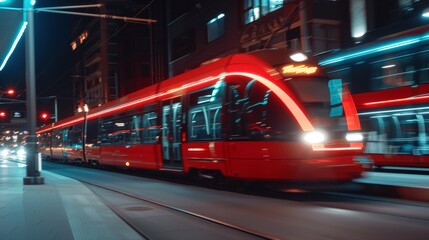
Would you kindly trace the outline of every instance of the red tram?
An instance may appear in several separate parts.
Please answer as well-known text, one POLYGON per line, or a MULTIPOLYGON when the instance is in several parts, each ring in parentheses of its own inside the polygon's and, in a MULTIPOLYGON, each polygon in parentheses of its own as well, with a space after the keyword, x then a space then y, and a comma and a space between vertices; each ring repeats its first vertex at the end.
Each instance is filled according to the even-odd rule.
POLYGON ((429 26, 427 25, 415 29, 371 42, 328 54, 319 62, 331 77, 340 78, 350 85, 353 96, 359 115, 365 137, 365 155, 371 158, 375 167, 395 166, 400 167, 429 167, 429 61, 429 26))
POLYGON ((286 50, 263 50, 245 54, 236 54, 211 61, 198 68, 133 93, 101 106, 38 129, 39 150, 44 158, 60 159, 95 164, 180 172, 208 177, 221 176, 236 179, 260 181, 348 181, 360 177, 365 168, 355 157, 363 152, 363 142, 358 115, 350 94, 339 79, 329 79, 321 68, 302 54, 294 54, 286 50))

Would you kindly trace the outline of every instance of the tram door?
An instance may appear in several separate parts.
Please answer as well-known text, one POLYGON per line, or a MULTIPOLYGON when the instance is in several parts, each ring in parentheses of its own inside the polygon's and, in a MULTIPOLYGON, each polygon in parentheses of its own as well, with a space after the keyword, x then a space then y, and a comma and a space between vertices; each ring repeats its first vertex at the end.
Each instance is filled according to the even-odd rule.
POLYGON ((162 144, 163 164, 165 168, 182 168, 181 139, 182 108, 181 99, 179 98, 175 98, 163 102, 162 107, 162 144))

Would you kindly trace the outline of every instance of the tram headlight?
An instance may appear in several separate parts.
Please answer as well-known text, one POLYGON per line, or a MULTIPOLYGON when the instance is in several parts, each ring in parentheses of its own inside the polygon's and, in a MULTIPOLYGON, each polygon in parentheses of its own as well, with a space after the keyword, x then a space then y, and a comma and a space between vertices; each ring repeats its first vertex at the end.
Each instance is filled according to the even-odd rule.
POLYGON ((359 132, 354 132, 352 133, 347 133, 346 136, 346 140, 350 142, 358 142, 363 141, 363 134, 359 132))
POLYGON ((321 143, 325 141, 326 141, 327 137, 326 133, 323 132, 318 130, 314 130, 314 131, 305 132, 303 136, 303 140, 308 143, 313 144, 317 143, 321 143))

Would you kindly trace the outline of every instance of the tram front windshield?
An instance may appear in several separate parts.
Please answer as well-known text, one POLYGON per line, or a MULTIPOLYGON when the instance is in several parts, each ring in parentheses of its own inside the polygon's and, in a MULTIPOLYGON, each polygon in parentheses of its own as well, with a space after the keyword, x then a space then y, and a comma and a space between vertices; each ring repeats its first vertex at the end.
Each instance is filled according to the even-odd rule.
POLYGON ((302 78, 285 79, 285 83, 290 86, 298 98, 315 127, 320 129, 338 131, 346 131, 347 129, 342 102, 342 81, 339 79, 313 78, 302 78))

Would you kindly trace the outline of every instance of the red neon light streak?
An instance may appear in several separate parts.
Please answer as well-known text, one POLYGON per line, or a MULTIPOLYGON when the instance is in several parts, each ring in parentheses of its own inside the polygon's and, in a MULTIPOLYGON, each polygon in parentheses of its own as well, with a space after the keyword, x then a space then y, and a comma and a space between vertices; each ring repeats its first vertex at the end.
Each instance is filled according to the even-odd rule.
MULTIPOLYGON (((69 126, 79 122, 83 122, 84 121, 84 117, 80 117, 78 118, 73 120, 57 125, 50 127, 52 128, 48 128, 35 132, 38 134, 40 134, 51 130, 54 129, 60 128, 65 126, 69 126)), ((54 125, 54 124, 55 123, 51 124, 54 125)))
POLYGON ((367 105, 368 106, 381 104, 392 103, 403 102, 412 101, 416 100, 425 99, 429 98, 429 96, 416 96, 414 97, 410 97, 398 99, 387 100, 371 102, 363 103, 363 105, 367 105))
POLYGON ((80 122, 84 120, 84 117, 80 117, 74 120, 68 121, 70 122, 63 123, 55 126, 55 128, 59 128, 64 126, 71 125, 75 123, 80 122))
POLYGON ((166 95, 173 94, 180 91, 196 86, 213 81, 218 80, 220 76, 215 76, 217 77, 210 77, 197 81, 193 83, 186 84, 181 87, 173 89, 171 89, 166 92, 158 93, 144 98, 138 99, 128 103, 122 104, 112 108, 103 110, 99 112, 91 114, 88 114, 88 119, 92 119, 104 114, 111 112, 115 112, 124 109, 135 106, 166 95))
MULTIPOLYGON (((88 113, 87 116, 88 119, 92 119, 107 113, 111 113, 123 110, 124 109, 136 106, 157 98, 161 98, 161 97, 181 91, 193 87, 208 83, 213 81, 217 81, 225 76, 232 76, 236 75, 241 76, 246 76, 256 80, 264 85, 274 92, 291 112, 301 127, 305 131, 309 131, 314 130, 314 128, 310 121, 301 109, 292 98, 273 82, 261 76, 255 74, 243 72, 231 72, 229 73, 223 73, 219 75, 206 78, 192 83, 186 84, 181 87, 169 90, 165 92, 155 94, 139 99, 132 101, 128 103, 121 104, 111 108, 102 110, 98 112, 91 113, 91 109, 88 113)), ((85 120, 81 116, 80 118, 56 126, 53 128, 58 128, 85 120)))

